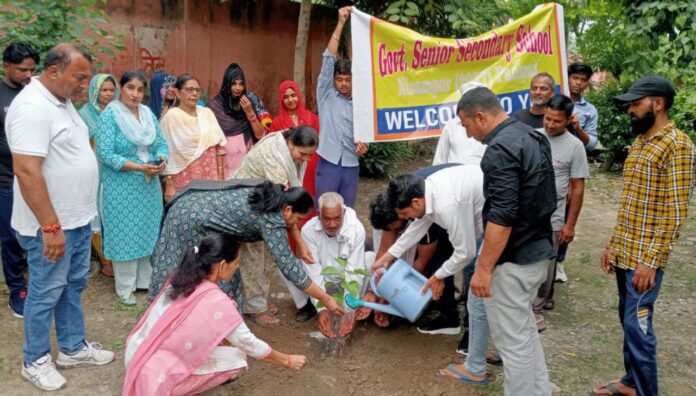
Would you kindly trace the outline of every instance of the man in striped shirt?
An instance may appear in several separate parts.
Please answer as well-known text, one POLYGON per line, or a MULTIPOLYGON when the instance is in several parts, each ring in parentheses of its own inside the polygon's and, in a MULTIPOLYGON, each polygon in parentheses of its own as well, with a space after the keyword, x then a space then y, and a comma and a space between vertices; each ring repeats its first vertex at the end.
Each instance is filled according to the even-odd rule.
POLYGON ((624 183, 617 220, 609 243, 601 258, 601 268, 605 274, 616 274, 619 296, 619 313, 624 333, 624 361, 626 372, 620 381, 593 388, 591 394, 604 395, 619 394, 658 395, 656 352, 656 339, 652 325, 653 305, 657 297, 670 252, 679 235, 679 228, 687 216, 688 204, 693 191, 696 168, 696 154, 693 143, 688 136, 679 130, 669 118, 668 113, 676 93, 670 82, 659 76, 649 76, 637 80, 625 94, 616 97, 614 101, 627 103, 633 132, 638 136, 629 150, 624 166, 624 183))

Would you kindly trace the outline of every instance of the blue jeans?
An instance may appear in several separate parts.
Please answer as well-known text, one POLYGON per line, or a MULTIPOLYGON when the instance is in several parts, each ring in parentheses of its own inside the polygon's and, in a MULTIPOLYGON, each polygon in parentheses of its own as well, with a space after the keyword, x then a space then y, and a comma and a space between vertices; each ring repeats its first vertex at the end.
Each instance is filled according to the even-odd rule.
POLYGON ((50 352, 50 344, 51 318, 55 316, 57 341, 61 351, 68 354, 76 352, 83 348, 85 344, 84 319, 81 304, 81 294, 87 284, 87 277, 89 270, 91 247, 91 228, 88 224, 76 229, 64 231, 65 239, 65 255, 59 260, 52 263, 47 261, 43 254, 43 234, 39 231, 36 237, 18 236, 19 244, 27 250, 30 276, 29 287, 24 309, 24 363, 29 364, 50 352))
POLYGON ((467 299, 467 307, 469 322, 469 336, 468 353, 465 362, 466 369, 472 374, 479 376, 486 376, 485 372, 489 332, 488 321, 484 301, 481 297, 474 296, 469 288, 467 299))
POLYGON ((11 228, 11 221, 13 201, 13 190, 11 189, 0 189, 0 236, 3 268, 4 276, 12 297, 27 289, 26 287, 25 271, 27 267, 26 259, 24 257, 24 252, 17 240, 16 232, 11 228))
POLYGON ((621 383, 636 390, 638 396, 658 395, 658 384, 656 350, 657 342, 652 323, 654 311, 653 307, 659 293, 664 271, 657 269, 655 276, 655 283, 653 288, 641 294, 637 292, 632 283, 635 271, 616 269, 616 276, 619 295, 619 316, 624 332, 624 342, 623 346, 624 362, 626 373, 622 379, 621 383))
MULTIPOLYGON (((469 329, 468 334, 469 338, 468 343, 468 353, 465 362, 466 369, 472 374, 479 376, 486 376, 485 370, 487 359, 487 352, 489 332, 488 321, 485 307, 483 299, 474 295, 467 286, 467 305, 468 323, 469 329)), ((472 277, 477 264, 478 256, 465 267, 464 271, 470 271, 472 277)), ((482 243, 482 240, 477 240, 477 252, 482 243)))
POLYGON ((359 181, 359 166, 346 167, 339 164, 335 165, 319 156, 316 173, 315 184, 315 206, 318 210, 318 199, 323 193, 330 192, 335 192, 339 194, 343 197, 345 205, 352 208, 355 203, 359 181))

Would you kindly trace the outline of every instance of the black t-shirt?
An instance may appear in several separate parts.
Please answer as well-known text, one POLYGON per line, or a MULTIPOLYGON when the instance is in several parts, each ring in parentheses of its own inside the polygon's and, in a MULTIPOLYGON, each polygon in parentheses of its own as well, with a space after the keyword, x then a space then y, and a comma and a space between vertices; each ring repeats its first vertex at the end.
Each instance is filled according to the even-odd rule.
POLYGON ((3 80, 0 84, 0 104, 1 108, 0 115, 0 189, 12 189, 14 176, 12 164, 12 155, 8 143, 5 130, 5 120, 7 112, 12 101, 17 95, 23 87, 15 88, 10 87, 3 80))
POLYGON ((531 113, 529 109, 522 109, 513 114, 513 117, 519 121, 535 129, 542 128, 544 127, 543 120, 544 122, 544 114, 536 115, 531 113))

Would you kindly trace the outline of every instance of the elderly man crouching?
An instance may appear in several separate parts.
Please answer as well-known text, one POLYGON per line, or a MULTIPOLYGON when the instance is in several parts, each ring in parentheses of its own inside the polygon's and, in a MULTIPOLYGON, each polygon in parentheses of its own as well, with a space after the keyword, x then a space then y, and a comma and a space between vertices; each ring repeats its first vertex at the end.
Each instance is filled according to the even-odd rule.
MULTIPOLYGON (((365 230, 353 209, 345 206, 343 198, 338 193, 328 192, 321 195, 318 200, 319 207, 318 214, 304 225, 301 231, 302 237, 316 259, 317 264, 310 264, 304 263, 307 273, 315 283, 332 295, 337 292, 344 275, 346 282, 357 281, 359 285, 359 297, 363 296, 369 282, 368 274, 375 257, 374 252, 365 252, 365 230), (337 269, 338 274, 328 274, 328 266, 337 269)), ((315 299, 311 299, 311 303, 319 311, 317 322, 319 330, 328 337, 345 336, 353 331, 356 321, 369 315, 369 310, 361 308, 354 312, 347 309, 346 316, 342 319, 340 328, 336 335, 336 329, 332 328, 331 319, 327 310, 318 304, 315 299)), ((294 288, 289 288, 298 307, 308 298, 305 294, 294 288)))

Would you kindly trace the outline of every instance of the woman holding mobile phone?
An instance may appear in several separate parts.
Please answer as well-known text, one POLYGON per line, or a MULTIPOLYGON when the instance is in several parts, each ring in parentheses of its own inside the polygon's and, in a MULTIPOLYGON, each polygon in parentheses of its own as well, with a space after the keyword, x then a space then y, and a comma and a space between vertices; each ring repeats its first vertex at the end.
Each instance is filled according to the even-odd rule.
POLYGON ((147 84, 146 76, 136 71, 123 73, 120 81, 121 89, 121 99, 111 102, 102 113, 95 137, 96 154, 100 164, 100 181, 99 204, 102 227, 104 256, 113 261, 117 297, 126 305, 136 305, 136 300, 133 292, 137 289, 148 289, 152 270, 149 260, 159 234, 159 227, 163 211, 162 191, 158 175, 164 171, 169 151, 156 117, 147 106, 141 104, 147 84))

